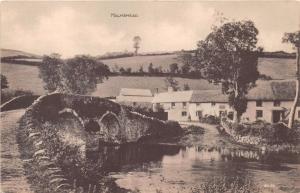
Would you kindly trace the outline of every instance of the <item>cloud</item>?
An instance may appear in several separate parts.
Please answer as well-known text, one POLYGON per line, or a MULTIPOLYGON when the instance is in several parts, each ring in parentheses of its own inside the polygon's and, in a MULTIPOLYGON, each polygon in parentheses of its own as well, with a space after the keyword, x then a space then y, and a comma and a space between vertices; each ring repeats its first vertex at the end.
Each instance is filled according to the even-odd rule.
MULTIPOLYGON (((9 30, 7 29, 3 30, 2 35, 4 41, 9 47, 13 47, 14 49, 27 50, 42 54, 48 54, 52 52, 61 53, 63 56, 68 57, 77 54, 87 54, 96 55, 112 49, 121 41, 125 34, 122 32, 111 31, 106 25, 102 24, 89 23, 86 15, 76 12, 71 8, 60 8, 48 16, 43 16, 39 18, 37 24, 32 26, 33 28, 23 27, 19 24, 12 25, 11 21, 6 21, 5 26, 9 26, 9 30)), ((3 48, 7 45, 3 44, 3 48)))

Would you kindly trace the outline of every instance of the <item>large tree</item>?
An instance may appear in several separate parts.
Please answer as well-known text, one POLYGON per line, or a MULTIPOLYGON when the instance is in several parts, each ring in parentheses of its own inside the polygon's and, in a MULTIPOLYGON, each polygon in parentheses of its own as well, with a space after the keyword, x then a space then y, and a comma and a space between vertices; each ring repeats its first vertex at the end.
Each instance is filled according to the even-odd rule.
POLYGON ((253 87, 259 75, 257 68, 258 57, 256 43, 257 45, 257 39, 258 31, 253 22, 251 21, 236 21, 225 23, 218 27, 214 27, 212 32, 207 36, 205 40, 198 42, 198 48, 196 52, 196 68, 201 69, 205 78, 210 82, 221 84, 223 93, 227 94, 229 98, 229 103, 235 111, 234 121, 239 122, 242 114, 246 111, 247 103, 246 95, 249 89, 253 87))
POLYGON ((85 94, 90 93, 96 89, 97 83, 102 82, 104 78, 107 78, 109 74, 109 70, 107 66, 100 62, 94 57, 88 56, 83 55, 72 58, 65 60, 60 59, 59 55, 52 55, 50 56, 44 56, 42 64, 39 68, 40 73, 40 77, 44 80, 45 84, 45 89, 51 92, 55 91, 60 92, 76 94, 85 94))
POLYGON ((299 103, 300 91, 300 60, 299 56, 300 52, 300 31, 296 31, 298 32, 290 33, 285 33, 284 37, 283 38, 283 42, 291 43, 297 51, 296 52, 296 93, 295 98, 293 104, 291 108, 289 120, 288 125, 289 128, 293 128, 294 121, 296 108, 298 103, 299 103))
POLYGON ((138 55, 138 51, 140 47, 141 37, 139 36, 135 36, 133 39, 134 44, 133 45, 133 46, 135 50, 135 55, 138 55))
POLYGON ((192 54, 189 52, 183 50, 181 51, 177 54, 177 55, 176 59, 180 62, 182 63, 181 70, 182 73, 185 74, 189 73, 190 70, 193 65, 194 58, 192 54))

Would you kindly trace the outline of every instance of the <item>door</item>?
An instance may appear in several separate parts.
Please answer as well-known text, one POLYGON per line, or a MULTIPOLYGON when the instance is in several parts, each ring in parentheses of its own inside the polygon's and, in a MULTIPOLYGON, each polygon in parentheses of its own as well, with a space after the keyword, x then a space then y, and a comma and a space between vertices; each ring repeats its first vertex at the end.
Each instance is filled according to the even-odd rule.
POLYGON ((275 110, 275 112, 274 110, 272 115, 273 119, 273 123, 276 123, 280 121, 281 119, 282 111, 275 110))

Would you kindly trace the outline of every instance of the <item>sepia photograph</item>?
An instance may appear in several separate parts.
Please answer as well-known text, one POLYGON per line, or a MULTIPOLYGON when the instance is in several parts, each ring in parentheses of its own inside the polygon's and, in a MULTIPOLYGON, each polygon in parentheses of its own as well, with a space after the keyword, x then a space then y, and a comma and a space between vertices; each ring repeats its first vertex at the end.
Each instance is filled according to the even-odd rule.
POLYGON ((27 1, 1 0, 0 4, 1 86, 0 122, 1 136, 0 142, 1 154, 0 160, 1 174, 0 193, 300 193, 300 0, 267 1, 228 0, 202 1, 157 0, 153 1, 83 1, 53 1, 47 0, 27 1))

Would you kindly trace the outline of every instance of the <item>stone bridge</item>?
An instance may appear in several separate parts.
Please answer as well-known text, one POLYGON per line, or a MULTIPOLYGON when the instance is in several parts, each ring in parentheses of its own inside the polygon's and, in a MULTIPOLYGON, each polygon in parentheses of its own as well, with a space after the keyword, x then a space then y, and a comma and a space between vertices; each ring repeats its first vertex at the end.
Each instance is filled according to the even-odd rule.
POLYGON ((32 118, 31 124, 36 125, 41 128, 45 127, 45 123, 55 124, 63 130, 64 135, 82 139, 86 142, 88 146, 93 146, 97 143, 101 142, 117 144, 132 142, 136 142, 144 138, 159 137, 168 137, 177 135, 182 132, 181 128, 178 123, 162 121, 158 119, 140 114, 129 110, 125 107, 106 99, 96 97, 77 95, 72 95, 55 93, 55 94, 46 95, 39 98, 34 102, 32 106, 28 108, 26 114, 32 118), (65 120, 69 120, 69 122, 65 124, 65 120))

